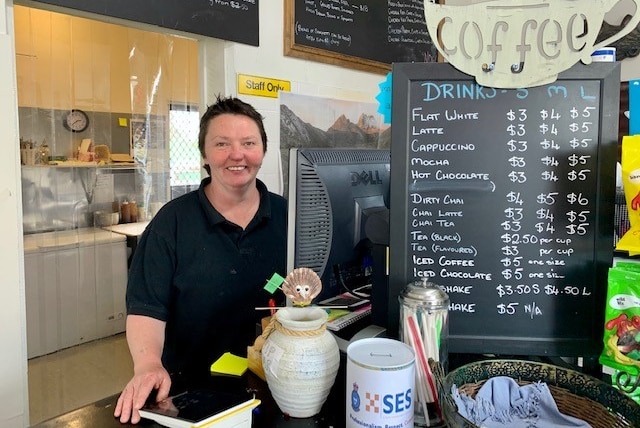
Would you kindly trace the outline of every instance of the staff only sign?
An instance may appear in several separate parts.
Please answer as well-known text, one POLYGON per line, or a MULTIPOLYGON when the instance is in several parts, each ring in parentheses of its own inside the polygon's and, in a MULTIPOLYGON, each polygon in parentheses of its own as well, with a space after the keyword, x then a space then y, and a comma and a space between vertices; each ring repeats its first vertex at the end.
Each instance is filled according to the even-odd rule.
POLYGON ((279 80, 255 76, 240 74, 238 74, 238 93, 248 95, 262 96, 265 97, 277 98, 279 91, 290 91, 291 87, 290 81, 279 80))

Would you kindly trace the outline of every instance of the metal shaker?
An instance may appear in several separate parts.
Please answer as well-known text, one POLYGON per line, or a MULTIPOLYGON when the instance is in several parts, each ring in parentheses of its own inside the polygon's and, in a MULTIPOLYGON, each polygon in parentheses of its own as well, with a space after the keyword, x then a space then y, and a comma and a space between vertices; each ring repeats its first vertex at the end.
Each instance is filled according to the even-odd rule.
POLYGON ((400 340, 412 347, 416 355, 416 376, 414 400, 414 422, 415 426, 439 427, 444 425, 438 402, 438 394, 435 381, 429 365, 430 358, 442 365, 444 372, 448 370, 448 315, 449 297, 438 285, 429 282, 427 278, 422 279, 408 284, 399 295, 400 313, 399 332, 400 340))

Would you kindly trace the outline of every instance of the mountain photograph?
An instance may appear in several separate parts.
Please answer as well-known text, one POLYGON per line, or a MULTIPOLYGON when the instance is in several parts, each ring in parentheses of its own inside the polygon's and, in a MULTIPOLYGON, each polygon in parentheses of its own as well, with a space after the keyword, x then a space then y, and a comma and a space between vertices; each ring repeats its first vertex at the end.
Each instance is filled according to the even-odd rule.
POLYGON ((375 103, 362 103, 328 99, 281 92, 280 97, 280 146, 285 187, 288 179, 289 152, 291 148, 390 148, 391 127, 387 124, 383 124, 383 116, 377 112, 375 103))

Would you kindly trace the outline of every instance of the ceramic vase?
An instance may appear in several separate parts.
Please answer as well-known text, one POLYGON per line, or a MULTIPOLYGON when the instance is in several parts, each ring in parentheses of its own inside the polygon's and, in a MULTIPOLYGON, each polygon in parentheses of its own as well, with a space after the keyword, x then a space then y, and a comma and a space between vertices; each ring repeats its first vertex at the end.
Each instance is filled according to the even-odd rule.
POLYGON ((338 371, 340 358, 337 344, 331 333, 326 330, 327 313, 322 309, 310 307, 300 308, 282 308, 275 314, 276 320, 275 327, 266 340, 262 349, 262 361, 268 387, 276 403, 282 412, 292 417, 301 418, 309 417, 319 413, 334 383, 338 371))

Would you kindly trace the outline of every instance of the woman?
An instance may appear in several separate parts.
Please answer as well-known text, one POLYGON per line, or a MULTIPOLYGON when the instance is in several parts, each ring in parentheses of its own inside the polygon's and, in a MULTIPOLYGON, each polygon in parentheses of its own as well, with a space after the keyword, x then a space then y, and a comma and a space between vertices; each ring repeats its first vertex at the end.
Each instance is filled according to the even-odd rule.
POLYGON ((265 306, 271 295, 261 288, 275 271, 284 276, 286 267, 286 200, 268 191, 263 183, 256 177, 265 156, 267 139, 261 116, 253 107, 235 98, 218 98, 200 119, 199 148, 209 176, 202 181, 199 189, 167 203, 153 219, 141 237, 131 264, 127 289, 127 339, 134 365, 134 375, 119 397, 114 414, 122 423, 140 421, 138 412, 153 390, 157 390, 156 400, 167 398, 171 384, 170 375, 207 376, 212 362, 226 351, 243 355, 256 336, 256 323, 261 315, 253 309, 257 306, 265 306))

